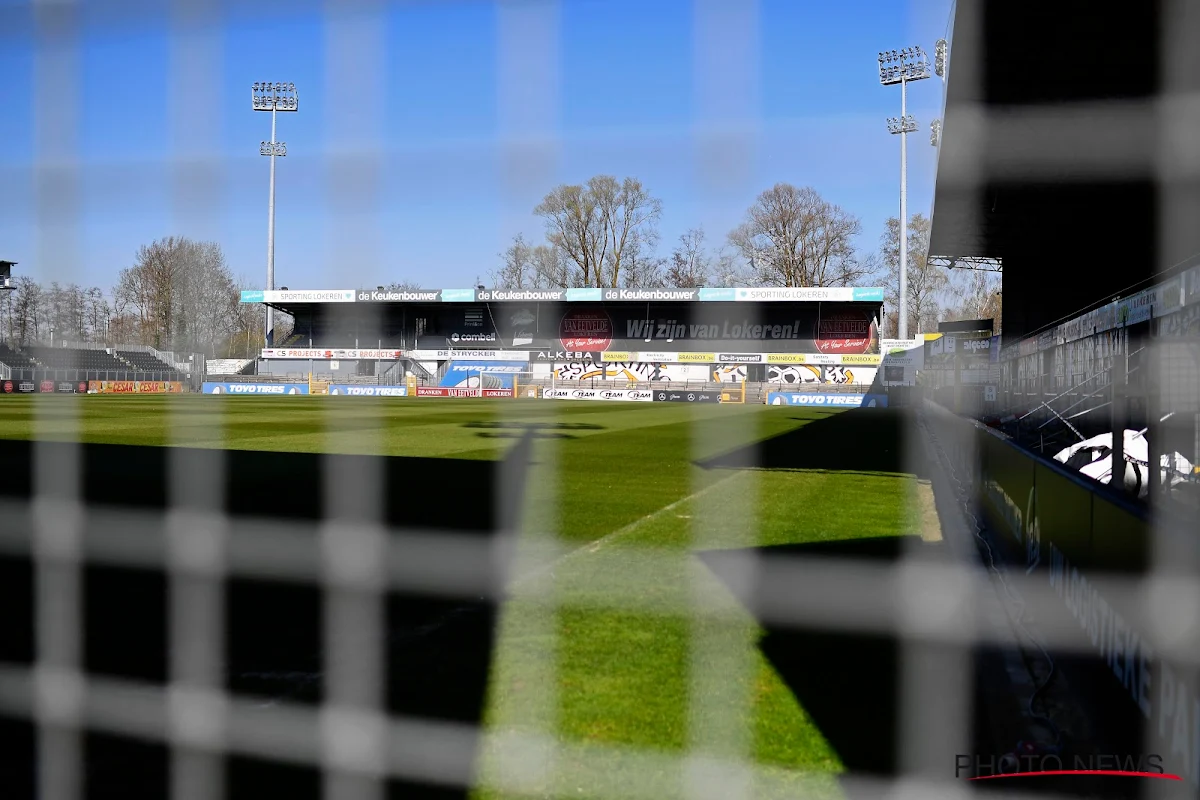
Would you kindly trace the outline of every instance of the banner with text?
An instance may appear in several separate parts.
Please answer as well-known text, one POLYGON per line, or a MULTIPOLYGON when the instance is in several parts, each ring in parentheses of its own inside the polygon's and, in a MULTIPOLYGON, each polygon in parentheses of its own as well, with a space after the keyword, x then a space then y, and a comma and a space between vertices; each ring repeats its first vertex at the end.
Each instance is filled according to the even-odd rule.
POLYGON ((103 394, 111 393, 120 394, 157 394, 182 393, 182 382, 144 381, 88 381, 88 392, 103 394))
POLYGON ((234 395, 271 395, 275 396, 288 395, 306 395, 310 394, 308 384, 286 383, 232 383, 204 382, 202 386, 202 393, 219 395, 223 394, 234 395))
POLYGON ((831 394, 780 392, 772 392, 767 394, 767 404, 772 405, 783 405, 836 408, 878 407, 887 407, 887 395, 859 394, 831 394))
POLYGON ((650 402, 653 398, 653 393, 649 390, 616 390, 544 388, 541 395, 545 399, 560 399, 634 402, 650 402))
POLYGON ((338 384, 329 384, 328 389, 328 395, 341 396, 382 397, 404 397, 408 394, 406 386, 385 386, 338 384))

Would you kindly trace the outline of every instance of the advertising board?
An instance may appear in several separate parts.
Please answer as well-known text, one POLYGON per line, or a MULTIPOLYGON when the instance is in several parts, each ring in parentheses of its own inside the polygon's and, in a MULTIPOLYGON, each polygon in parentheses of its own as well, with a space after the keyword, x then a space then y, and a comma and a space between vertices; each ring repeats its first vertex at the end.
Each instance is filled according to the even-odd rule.
POLYGON ((404 397, 408 394, 406 386, 382 386, 364 385, 330 384, 328 388, 328 394, 335 396, 389 397, 404 397))
POLYGON ((416 397, 448 397, 463 398, 476 397, 495 398, 506 397, 510 398, 514 396, 514 388, 460 388, 419 386, 416 393, 416 397))
POLYGON ((618 288, 587 288, 527 290, 481 289, 427 289, 405 290, 370 289, 346 290, 247 290, 240 293, 240 303, 307 303, 346 302, 377 303, 410 302, 441 303, 582 302, 622 301, 633 302, 760 302, 798 301, 817 302, 884 302, 884 289, 877 287, 731 288, 679 288, 640 289, 618 288))
POLYGON ((542 392, 543 399, 587 400, 604 401, 631 402, 651 402, 654 393, 649 390, 628 389, 618 390, 555 388, 545 388, 542 392))
POLYGON ((787 392, 770 392, 767 396, 767 405, 784 405, 818 407, 836 407, 845 408, 868 407, 887 407, 887 395, 861 394, 831 394, 787 392))
POLYGON ((1137 742, 1143 752, 1164 753, 1166 765, 1194 788, 1200 788, 1200 687, 1195 670, 1163 656, 1159 633, 1173 633, 1173 622, 1153 619, 1153 607, 1140 601, 1138 592, 1121 591, 1114 579, 1140 580, 1150 566, 1156 536, 1176 537, 1167 527, 1154 532, 1145 511, 1119 498, 1116 493, 1054 462, 1023 450, 996 433, 947 414, 945 418, 978 441, 982 506, 989 528, 999 533, 993 543, 999 557, 1049 590, 1048 600, 1033 612, 1064 637, 1063 650, 1091 656, 1058 660, 1066 680, 1086 690, 1084 713, 1090 728, 1120 750, 1120 737, 1149 737, 1137 742))
POLYGON ((721 401, 722 392, 707 390, 654 390, 653 401, 658 402, 718 403, 721 401))
POLYGON ((269 348, 261 350, 261 357, 265 359, 341 360, 397 360, 404 356, 404 351, 397 349, 344 349, 304 348, 269 348))
POLYGON ((308 384, 282 383, 228 383, 204 382, 202 386, 202 394, 247 395, 270 395, 274 396, 287 395, 309 395, 309 388, 308 384))
POLYGON ((484 315, 478 307, 453 305, 431 310, 426 332, 416 335, 414 351, 428 352, 448 351, 444 358, 474 356, 449 353, 458 349, 449 345, 457 335, 459 343, 494 345, 495 349, 520 348, 535 352, 612 352, 618 354, 668 349, 676 352, 682 363, 695 363, 701 353, 707 363, 717 362, 719 353, 740 356, 768 352, 858 356, 879 354, 877 304, 755 304, 748 306, 661 302, 657 303, 602 303, 583 305, 536 303, 499 307, 484 315))
MULTIPOLYGON (((88 393, 109 394, 153 394, 182 393, 183 386, 181 382, 149 381, 88 381, 88 393)), ((53 391, 53 383, 49 391, 53 391)))
POLYGON ((469 388, 478 388, 481 384, 486 388, 497 388, 512 389, 518 374, 529 369, 528 363, 519 361, 510 362, 488 361, 464 361, 454 360, 448 365, 439 383, 440 387, 469 388))

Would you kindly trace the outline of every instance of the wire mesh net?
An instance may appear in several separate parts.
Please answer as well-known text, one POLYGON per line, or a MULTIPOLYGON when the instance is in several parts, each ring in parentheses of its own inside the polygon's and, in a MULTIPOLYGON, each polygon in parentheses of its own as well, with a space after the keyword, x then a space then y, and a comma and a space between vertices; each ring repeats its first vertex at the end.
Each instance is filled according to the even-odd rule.
MULTIPOLYGON (((1200 777, 1200 607, 1193 519, 1164 503, 1147 536, 1083 576, 1070 562, 1108 512, 1098 499, 1061 507, 1033 465, 1024 497, 1000 491, 1014 457, 992 433, 931 403, 822 419, 787 441, 749 405, 688 409, 677 440, 646 432, 641 458, 673 476, 674 500, 654 504, 617 479, 621 454, 574 445, 606 436, 560 404, 494 401, 465 426, 491 451, 477 460, 388 457, 394 429, 385 400, 307 410, 314 433, 285 455, 222 448, 225 432, 243 424, 233 407, 182 400, 166 406, 162 449, 94 442, 82 398, 35 397, 29 440, 0 441, 0 589, 6 622, 0 669, 3 795, 65 800, 94 796, 373 798, 387 796, 573 797, 956 797, 976 791, 958 773, 1021 751, 1059 755, 1064 733, 1091 736, 1085 698, 1113 696, 1112 687, 1062 686, 1060 665, 1099 660, 1137 711, 1120 717, 1137 744, 1098 742, 1093 753, 1158 754, 1193 797, 1200 777), (772 540, 811 507, 812 547, 772 540), (873 537, 889 502, 901 510, 903 537, 873 537), (813 475, 801 495, 780 495, 780 473, 813 475), (836 490, 825 473, 858 476, 836 490)), ((83 32, 121 32, 145 23, 141 4, 56 2, 0 9, 33 47, 37 259, 67 281, 85 257, 82 197, 91 181, 138 184, 163 165, 83 163, 80 152, 83 32)), ((375 217, 387 164, 385 3, 323 5, 324 105, 300 112, 324 115, 331 146, 300 169, 328 200, 329 262, 368 262, 386 250, 386 231, 375 217)), ((497 91, 504 208, 532 208, 563 160, 553 133, 561 90, 560 3, 496 3, 497 91)), ((220 171, 221 27, 235 12, 215 2, 180 2, 161 12, 170 22, 170 206, 175 220, 201 230, 218 230, 232 171, 220 171)), ((695 0, 698 187, 718 198, 753 175, 759 4, 695 0)), ((1196 341, 1182 336, 1176 344, 1064 344, 1061 376, 1031 364, 1006 369, 1005 392, 1037 397, 1030 423, 1050 427, 1065 447, 1077 415, 1108 413, 1114 356, 1138 355, 1156 393, 1155 425, 1173 412, 1182 438, 1195 433, 1196 341)), ((1100 171, 1135 169, 1116 134, 1109 152, 1044 151, 1028 146, 991 154, 1014 170, 1042 174, 1069 159, 1100 171)), ((1106 124, 1121 132, 1131 125, 1121 108, 1049 110, 1008 121, 1014 127, 1106 124)))

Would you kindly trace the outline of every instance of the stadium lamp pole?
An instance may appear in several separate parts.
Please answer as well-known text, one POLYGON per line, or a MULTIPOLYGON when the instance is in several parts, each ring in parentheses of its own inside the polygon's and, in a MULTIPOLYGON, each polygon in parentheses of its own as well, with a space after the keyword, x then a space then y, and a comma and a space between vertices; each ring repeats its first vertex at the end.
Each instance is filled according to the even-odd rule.
POLYGON ((930 72, 927 55, 920 46, 878 53, 879 74, 881 85, 886 86, 899 84, 901 88, 901 116, 887 119, 890 134, 899 134, 901 139, 901 167, 899 245, 900 274, 898 335, 905 340, 908 336, 907 271, 907 157, 906 138, 908 133, 915 132, 918 128, 915 118, 907 113, 906 104, 907 82, 930 78, 930 72))
MULTIPOLYGON (((271 115, 271 141, 260 141, 260 155, 270 157, 270 172, 268 222, 268 245, 266 290, 274 290, 275 184, 275 157, 287 155, 286 143, 276 141, 276 112, 294 112, 298 110, 298 97, 294 83, 271 82, 257 82, 252 85, 252 110, 257 111, 269 111, 271 115)), ((267 311, 265 337, 266 347, 273 347, 273 309, 268 305, 267 311)))

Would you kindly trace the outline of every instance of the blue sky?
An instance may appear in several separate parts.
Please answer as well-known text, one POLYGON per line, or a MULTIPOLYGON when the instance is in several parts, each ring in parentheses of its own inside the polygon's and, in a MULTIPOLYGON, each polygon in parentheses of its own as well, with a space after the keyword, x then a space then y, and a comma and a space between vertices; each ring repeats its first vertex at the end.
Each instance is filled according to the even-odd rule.
MULTIPOLYGON (((224 4, 199 28, 184 28, 155 2, 83 0, 76 35, 63 44, 36 25, 29 0, 0 0, 0 257, 20 262, 16 273, 108 287, 144 242, 174 234, 219 241, 234 272, 257 287, 265 281, 268 161, 256 151, 270 133, 270 116, 250 111, 249 86, 256 80, 293 80, 300 91, 300 112, 279 116, 279 134, 290 154, 277 162, 276 284, 297 288, 345 288, 409 279, 428 287, 464 286, 487 274, 515 233, 540 240, 544 230, 531 209, 551 186, 601 173, 639 177, 663 203, 662 252, 690 227, 703 226, 712 245, 719 245, 760 191, 779 181, 810 186, 863 219, 862 246, 874 248, 887 218, 898 211, 899 142, 886 133, 884 119, 899 112, 899 90, 878 85, 875 55, 880 49, 932 43, 948 33, 951 0, 757 0, 524 0, 524 12, 487 0, 381 3, 353 20, 331 17, 316 3, 224 4), (75 201, 45 178, 47 167, 66 159, 78 177, 75 201), (527 104, 514 112, 510 97, 527 104)), ((923 127, 909 142, 909 213, 930 210, 935 156, 926 133, 942 102, 937 78, 910 87, 909 107, 923 127)))

